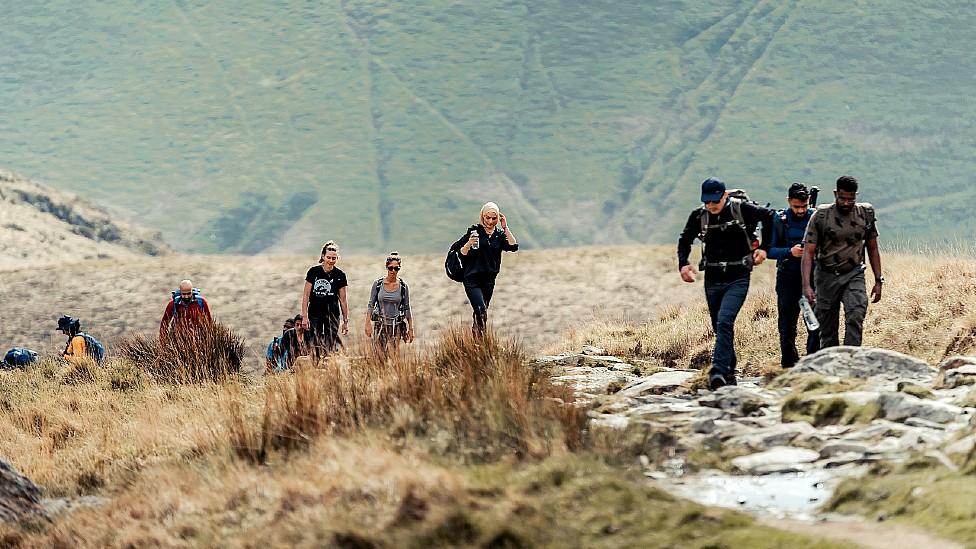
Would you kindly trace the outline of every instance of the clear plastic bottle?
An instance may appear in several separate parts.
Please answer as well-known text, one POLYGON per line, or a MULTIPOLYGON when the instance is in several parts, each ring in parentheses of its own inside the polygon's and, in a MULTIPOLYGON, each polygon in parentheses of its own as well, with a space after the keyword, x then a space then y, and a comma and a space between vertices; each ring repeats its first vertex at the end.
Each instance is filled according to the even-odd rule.
POLYGON ((814 310, 806 296, 804 296, 799 300, 804 321, 809 331, 815 331, 819 330, 820 326, 819 322, 815 314, 814 310))
MULTIPOLYGON (((471 236, 476 237, 478 237, 478 233, 475 229, 471 231, 471 236)), ((478 250, 480 246, 480 241, 479 243, 472 246, 473 251, 474 250, 478 250)))

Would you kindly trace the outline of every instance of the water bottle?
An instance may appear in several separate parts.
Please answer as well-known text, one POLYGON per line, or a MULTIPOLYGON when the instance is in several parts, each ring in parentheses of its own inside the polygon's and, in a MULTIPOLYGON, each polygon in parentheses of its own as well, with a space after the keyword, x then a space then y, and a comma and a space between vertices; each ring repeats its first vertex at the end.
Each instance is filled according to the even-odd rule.
POLYGON ((820 329, 820 324, 810 303, 806 296, 803 296, 799 301, 801 308, 804 321, 809 331, 816 331, 820 329))
MULTIPOLYGON (((476 237, 478 237, 478 233, 475 229, 471 231, 471 236, 476 237)), ((478 250, 480 246, 480 241, 479 243, 472 246, 473 251, 474 250, 478 250)))

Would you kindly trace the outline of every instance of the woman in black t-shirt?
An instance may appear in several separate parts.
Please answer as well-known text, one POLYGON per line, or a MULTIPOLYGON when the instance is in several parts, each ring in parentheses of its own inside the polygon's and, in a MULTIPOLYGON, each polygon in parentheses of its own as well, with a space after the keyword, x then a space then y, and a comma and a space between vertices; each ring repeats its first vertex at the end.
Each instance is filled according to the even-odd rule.
POLYGON ((482 207, 479 224, 471 226, 466 233, 451 248, 460 252, 464 269, 464 289, 473 310, 473 331, 476 336, 482 335, 486 329, 488 318, 487 311, 493 295, 496 277, 500 271, 502 251, 517 252, 519 248, 517 241, 508 224, 505 215, 500 213, 497 203, 489 202, 482 207))
POLYGON ((308 271, 302 300, 303 327, 311 332, 316 359, 336 352, 342 345, 339 334, 348 335, 348 315, 349 311, 346 297, 347 279, 345 273, 335 266, 339 259, 337 244, 331 240, 323 247, 319 263, 308 271))

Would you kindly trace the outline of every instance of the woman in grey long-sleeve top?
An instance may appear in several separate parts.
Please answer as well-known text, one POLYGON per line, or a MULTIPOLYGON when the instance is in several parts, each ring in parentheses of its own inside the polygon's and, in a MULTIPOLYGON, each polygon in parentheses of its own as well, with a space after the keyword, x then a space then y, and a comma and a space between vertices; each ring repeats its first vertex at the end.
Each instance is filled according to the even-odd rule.
POLYGON ((414 340, 414 326, 407 284, 398 276, 403 261, 398 252, 393 251, 386 259, 387 275, 375 281, 372 288, 365 320, 365 333, 368 338, 373 339, 377 350, 383 353, 396 348, 400 340, 410 342, 414 340))

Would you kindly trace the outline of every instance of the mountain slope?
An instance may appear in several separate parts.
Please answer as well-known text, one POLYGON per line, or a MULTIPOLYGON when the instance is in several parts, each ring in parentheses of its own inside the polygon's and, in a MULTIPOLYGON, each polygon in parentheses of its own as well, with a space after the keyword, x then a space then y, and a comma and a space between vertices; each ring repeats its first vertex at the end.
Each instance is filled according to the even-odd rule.
POLYGON ((158 235, 126 224, 113 221, 106 213, 76 196, 61 193, 7 171, 0 170, 0 269, 17 268, 49 263, 77 262, 97 258, 128 258, 163 255, 170 251, 158 235))
POLYGON ((94 3, 57 1, 8 7, 9 31, 0 47, 5 70, 0 82, 6 138, 0 153, 16 159, 18 169, 67 189, 90 194, 114 210, 163 231, 169 242, 186 251, 306 252, 334 237, 352 251, 436 251, 473 219, 481 202, 493 198, 507 211, 526 245, 540 246, 673 240, 702 179, 713 174, 748 189, 763 201, 779 202, 793 179, 829 187, 840 173, 855 173, 865 184, 863 198, 878 205, 886 238, 972 238, 965 211, 953 206, 972 185, 975 106, 968 96, 976 81, 974 13, 962 0, 885 3, 796 0, 622 2, 549 0, 423 1, 335 0, 314 4, 246 2, 229 5, 152 0, 124 9, 94 3))

